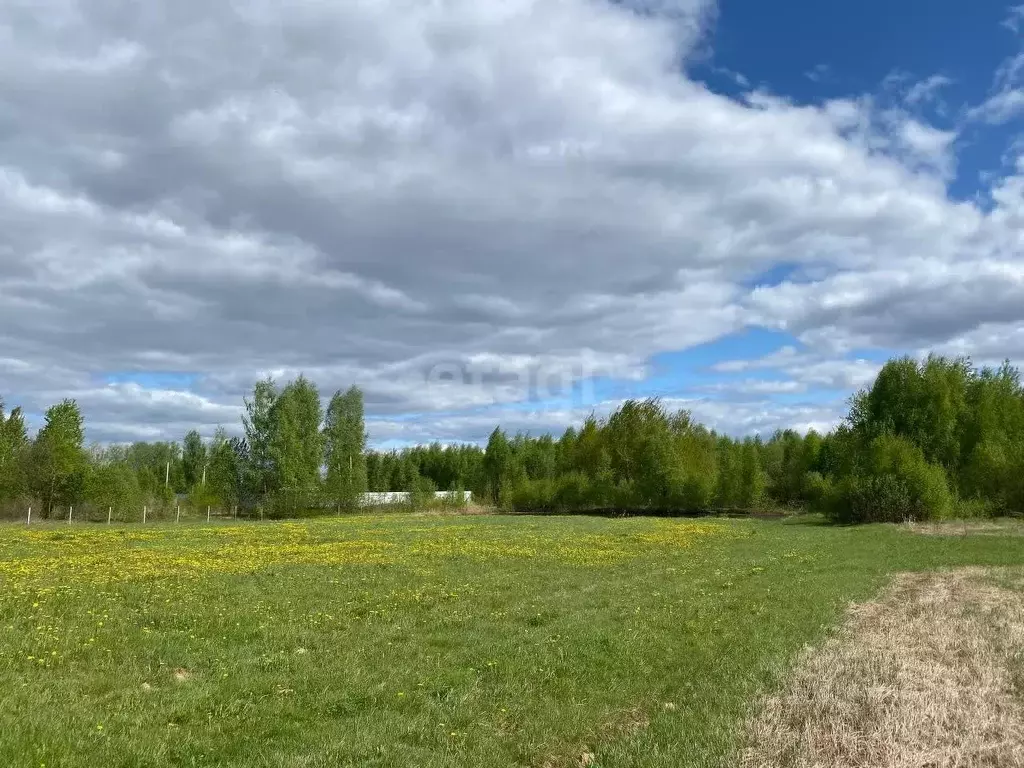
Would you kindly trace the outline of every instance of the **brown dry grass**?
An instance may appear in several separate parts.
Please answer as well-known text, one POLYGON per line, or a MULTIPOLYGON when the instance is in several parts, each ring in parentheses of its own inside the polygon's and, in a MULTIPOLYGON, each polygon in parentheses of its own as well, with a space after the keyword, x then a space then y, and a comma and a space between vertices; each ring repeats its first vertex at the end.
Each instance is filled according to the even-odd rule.
POLYGON ((950 572, 900 575, 878 600, 853 608, 845 625, 819 649, 804 652, 783 692, 762 701, 760 709, 747 723, 745 743, 732 763, 743 768, 953 768, 1015 768, 1024 766, 1024 707, 1019 697, 1020 665, 1024 648, 1024 594, 1006 587, 1017 583, 1012 573, 968 569, 950 572))
POLYGON ((906 526, 911 532, 927 535, 958 536, 978 535, 989 536, 1024 535, 1024 522, 1013 520, 1002 520, 1000 521, 955 521, 935 523, 907 523, 906 526))
POLYGON ((426 517, 472 516, 490 515, 497 514, 498 510, 494 507, 480 504, 475 502, 471 502, 462 507, 458 507, 446 508, 441 506, 418 510, 412 513, 413 516, 426 517))

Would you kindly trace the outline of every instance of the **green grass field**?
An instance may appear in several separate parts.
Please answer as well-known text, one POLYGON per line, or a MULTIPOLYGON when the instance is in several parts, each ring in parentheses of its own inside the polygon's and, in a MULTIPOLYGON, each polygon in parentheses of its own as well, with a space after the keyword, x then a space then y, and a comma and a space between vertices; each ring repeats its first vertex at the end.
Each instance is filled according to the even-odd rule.
POLYGON ((716 766, 732 750, 743 714, 759 692, 775 685, 798 649, 819 641, 848 603, 874 595, 894 572, 961 565, 1024 565, 1024 535, 920 535, 892 525, 841 529, 798 518, 787 521, 393 516, 294 523, 211 525, 2 527, 0 543, 0 764, 12 766, 246 766, 571 766, 592 753, 595 766, 716 766))

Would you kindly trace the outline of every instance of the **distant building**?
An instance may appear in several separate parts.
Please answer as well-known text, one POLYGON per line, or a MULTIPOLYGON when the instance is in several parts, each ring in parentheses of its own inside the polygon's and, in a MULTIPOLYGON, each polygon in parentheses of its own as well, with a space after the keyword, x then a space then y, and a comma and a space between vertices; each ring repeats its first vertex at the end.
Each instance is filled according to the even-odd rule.
MULTIPOLYGON (((361 495, 360 506, 383 506, 403 504, 409 503, 412 494, 408 492, 369 492, 361 495)), ((436 500, 455 500, 456 492, 440 491, 433 494, 436 500)), ((472 499, 472 492, 464 490, 463 495, 464 503, 470 503, 472 499)))

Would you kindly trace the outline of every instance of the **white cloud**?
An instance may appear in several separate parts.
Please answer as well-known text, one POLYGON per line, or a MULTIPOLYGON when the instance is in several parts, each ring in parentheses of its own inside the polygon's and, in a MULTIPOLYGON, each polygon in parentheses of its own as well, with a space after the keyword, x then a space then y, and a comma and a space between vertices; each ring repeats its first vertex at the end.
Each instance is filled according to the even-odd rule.
POLYGON ((895 96, 905 107, 914 111, 920 111, 928 107, 935 109, 939 114, 945 114, 946 105, 941 95, 942 91, 955 83, 955 79, 943 74, 934 74, 923 79, 919 79, 911 73, 897 68, 891 72, 883 79, 882 86, 883 92, 895 96))
POLYGON ((832 77, 831 68, 825 64, 817 64, 811 69, 805 72, 805 77, 810 80, 817 83, 822 82, 832 77))
POLYGON ((953 80, 947 76, 936 74, 915 83, 908 88, 904 97, 907 104, 914 106, 920 106, 937 100, 940 90, 953 84, 953 80))
POLYGON ((831 356, 823 351, 799 350, 791 346, 785 346, 774 352, 759 358, 724 361, 713 366, 712 370, 722 373, 732 373, 758 371, 774 371, 787 377, 782 381, 767 382, 780 386, 780 391, 790 391, 827 390, 852 391, 860 389, 873 381, 880 368, 880 364, 861 358, 850 359, 831 356))
POLYGON ((997 70, 989 97, 980 104, 968 110, 967 119, 992 124, 1003 124, 1019 115, 1024 109, 1024 79, 1024 50, 1006 59, 997 70))
POLYGON ((1024 5, 1019 5, 1008 8, 1008 17, 1002 22, 1002 26, 1006 27, 1015 33, 1019 33, 1022 21, 1024 21, 1024 5))
POLYGON ((1024 112, 1024 88, 1014 87, 998 92, 979 105, 970 109, 967 114, 970 119, 977 120, 992 124, 1003 124, 1024 112))
POLYGON ((733 382, 723 382, 694 388, 698 391, 704 391, 722 393, 739 396, 752 396, 795 394, 807 392, 807 386, 799 381, 789 380, 785 381, 748 379, 743 381, 733 382))
POLYGON ((919 163, 922 167, 934 169, 944 177, 952 177, 954 168, 953 144, 957 137, 957 132, 940 130, 905 115, 898 114, 894 119, 895 142, 905 153, 911 163, 919 163))
MULTIPOLYGON (((498 422, 510 433, 521 432, 535 434, 552 433, 558 435, 568 426, 579 428, 590 415, 605 417, 622 404, 622 400, 607 400, 580 406, 569 406, 532 411, 515 408, 497 408, 487 413, 467 413, 451 415, 429 415, 417 420, 371 420, 367 426, 377 445, 385 447, 428 443, 435 439, 450 441, 466 439, 483 443, 498 422)), ((719 432, 736 436, 759 434, 766 437, 781 429, 795 429, 803 434, 812 429, 822 433, 827 432, 841 421, 845 414, 845 399, 838 399, 823 403, 772 404, 768 405, 751 400, 747 402, 723 401, 696 397, 692 398, 662 398, 662 406, 671 411, 688 410, 698 422, 714 425, 719 432)))
MULTIPOLYGON (((5 396, 37 411, 62 395, 80 397, 95 434, 109 440, 141 432, 179 437, 187 425, 209 429, 235 415, 243 392, 264 372, 307 372, 326 390, 356 382, 366 389, 376 429, 393 413, 428 411, 422 421, 453 437, 467 422, 436 415, 468 407, 491 425, 514 403, 528 404, 589 374, 637 380, 653 355, 708 342, 754 324, 788 331, 829 359, 858 347, 947 343, 983 325, 1021 320, 1019 196, 1014 178, 997 184, 992 211, 951 200, 946 192, 956 138, 902 112, 888 112, 860 96, 804 107, 760 91, 733 102, 687 77, 685 64, 704 49, 712 5, 694 1, 616 3, 591 0, 418 3, 401 2, 216 5, 164 0, 132 5, 51 0, 27 14, 0 5, 0 90, 5 93, 0 154, 0 348, 5 396), (197 373, 188 393, 147 394, 144 387, 106 386, 105 373, 155 371, 197 373), (783 263, 797 267, 803 280, 749 290, 759 276, 783 263)), ((784 411, 766 403, 742 417, 706 405, 703 414, 732 429, 780 422, 821 423, 822 411, 784 411)), ((807 388, 844 381, 821 368, 819 378, 793 378, 807 388)))

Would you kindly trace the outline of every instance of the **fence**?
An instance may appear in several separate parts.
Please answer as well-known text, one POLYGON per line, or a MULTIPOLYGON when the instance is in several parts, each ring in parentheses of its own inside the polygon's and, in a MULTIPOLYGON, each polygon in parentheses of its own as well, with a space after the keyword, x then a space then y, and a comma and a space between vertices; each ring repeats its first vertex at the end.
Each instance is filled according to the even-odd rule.
MULTIPOLYGON (((177 502, 142 506, 136 509, 121 509, 116 507, 87 504, 76 506, 57 506, 44 509, 36 502, 27 501, 20 503, 8 504, 0 508, 0 519, 12 522, 20 521, 28 525, 43 523, 77 522, 114 523, 189 522, 241 519, 263 519, 268 516, 262 506, 244 509, 236 505, 225 507, 211 505, 203 507, 177 502)), ((359 506, 366 509, 411 504, 414 495, 408 492, 370 492, 362 494, 359 506)), ((437 492, 433 494, 434 500, 441 503, 454 502, 468 505, 472 500, 472 492, 462 492, 461 502, 457 492, 437 492)), ((330 514, 331 505, 322 505, 313 510, 322 515, 330 514)))
POLYGON ((240 514, 237 507, 194 507, 186 504, 142 505, 137 508, 126 509, 110 506, 105 507, 87 504, 44 508, 36 502, 16 506, 9 504, 0 509, 0 520, 30 525, 44 523, 141 523, 197 521, 202 520, 211 521, 238 518, 240 514))

